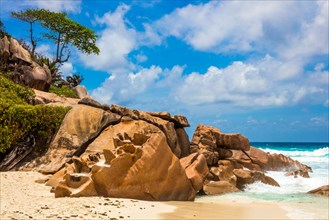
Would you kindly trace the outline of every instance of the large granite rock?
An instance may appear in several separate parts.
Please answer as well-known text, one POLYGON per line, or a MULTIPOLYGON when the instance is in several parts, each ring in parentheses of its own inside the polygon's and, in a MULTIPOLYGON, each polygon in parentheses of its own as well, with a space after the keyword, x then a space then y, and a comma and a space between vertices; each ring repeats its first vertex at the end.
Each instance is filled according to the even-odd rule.
POLYGON ((219 159, 224 159, 232 155, 231 150, 245 150, 243 151, 249 150, 250 146, 249 145, 249 140, 240 134, 226 134, 222 133, 219 129, 209 126, 205 126, 201 124, 199 124, 196 129, 193 136, 191 144, 191 152, 195 152, 197 151, 205 155, 208 165, 216 165, 219 159))
POLYGON ((88 96, 83 98, 79 101, 79 105, 80 104, 91 106, 97 108, 103 109, 103 105, 100 104, 100 103, 88 96))
POLYGON ((17 83, 25 85, 35 89, 42 90, 44 91, 49 89, 51 82, 51 75, 50 71, 47 66, 41 66, 32 60, 30 53, 14 38, 10 38, 10 41, 6 36, 2 39, 0 39, 0 47, 1 61, 4 65, 3 68, 7 71, 11 71, 11 78, 17 83))
POLYGON ((32 64, 32 61, 30 53, 20 45, 16 39, 12 38, 10 38, 10 47, 11 59, 15 61, 22 61, 28 64, 32 64))
POLYGON ((114 113, 106 112, 101 109, 94 108, 89 106, 81 105, 75 105, 66 115, 59 130, 51 144, 47 152, 43 157, 39 159, 39 163, 42 164, 39 168, 40 173, 54 173, 63 167, 66 163, 70 161, 72 156, 80 156, 84 152, 86 147, 98 136, 103 129, 112 124, 117 124, 122 117, 114 113))
POLYGON ((182 158, 187 156, 190 155, 190 143, 188 135, 184 129, 185 128, 177 128, 175 129, 177 137, 177 142, 179 146, 181 152, 180 157, 182 158))
POLYGON ((236 177, 233 172, 234 169, 238 168, 233 165, 231 161, 227 160, 221 160, 218 162, 218 166, 214 166, 210 168, 211 178, 208 180, 219 181, 226 181, 230 183, 235 186, 236 184, 236 177))
POLYGON ((51 83, 51 75, 50 71, 47 66, 45 66, 41 67, 41 66, 34 62, 29 66, 22 66, 18 69, 21 74, 21 77, 23 84, 35 89, 42 90, 48 89, 51 83))
POLYGON ((152 133, 154 132, 137 134, 136 139, 131 138, 129 143, 124 143, 115 149, 111 156, 107 158, 104 162, 99 162, 92 165, 89 173, 83 172, 78 173, 75 168, 73 173, 68 171, 55 188, 55 197, 70 196, 92 196, 96 195, 113 197, 128 198, 147 200, 154 200, 158 201, 163 200, 193 200, 195 196, 195 191, 192 185, 178 159, 171 151, 166 141, 166 136, 162 132, 152 133))
POLYGON ((7 63, 8 59, 9 59, 11 54, 10 53, 10 43, 7 37, 6 36, 2 39, 0 39, 0 50, 1 60, 3 63, 7 63))
POLYGON ((133 139, 138 144, 140 145, 145 142, 145 135, 139 135, 142 134, 148 134, 160 132, 162 131, 159 128, 142 120, 130 120, 126 121, 121 119, 120 123, 115 124, 109 126, 101 132, 99 136, 89 144, 84 153, 81 156, 86 159, 90 154, 98 154, 102 155, 104 150, 104 149, 113 150, 122 145, 127 144, 131 144, 133 139))
POLYGON ((207 165, 206 160, 203 154, 195 153, 192 154, 186 157, 180 159, 180 162, 182 166, 185 170, 187 176, 191 182, 196 192, 199 192, 202 188, 205 180, 209 172, 208 166, 207 165))
POLYGON ((44 104, 54 106, 60 106, 65 107, 77 105, 79 101, 79 99, 72 98, 68 98, 63 96, 59 96, 53 93, 50 93, 34 89, 35 96, 33 102, 33 104, 37 105, 38 104, 44 104))
POLYGON ((280 187, 280 186, 274 179, 270 177, 265 175, 263 172, 259 171, 253 171, 241 169, 234 169, 233 172, 234 174, 237 178, 236 186, 240 189, 244 189, 247 184, 251 184, 258 181, 262 182, 262 183, 274 186, 280 187))
POLYGON ((233 154, 229 159, 234 160, 240 163, 244 166, 248 168, 253 170, 274 171, 292 171, 301 170, 301 172, 312 172, 312 169, 306 165, 303 164, 298 161, 292 159, 281 154, 271 154, 254 147, 250 147, 250 150, 244 152, 236 150, 232 150, 233 154))
POLYGON ((190 127, 190 125, 186 117, 181 115, 177 115, 171 116, 169 112, 149 112, 149 114, 155 117, 158 117, 163 119, 169 121, 173 122, 175 126, 175 128, 179 128, 190 127))
MULTIPOLYGON (((188 150, 185 149, 186 147, 185 145, 181 145, 184 149, 181 149, 181 147, 178 141, 177 134, 175 128, 175 124, 170 118, 172 117, 165 117, 161 116, 161 118, 159 115, 153 116, 155 113, 151 114, 147 112, 142 111, 134 110, 116 105, 112 104, 110 108, 110 111, 129 118, 136 120, 142 120, 156 126, 157 127, 165 134, 167 141, 167 142, 170 147, 172 151, 178 158, 182 158, 182 150, 184 157, 188 150)), ((186 122, 188 123, 186 119, 185 117, 186 122)))
POLYGON ((80 99, 82 99, 86 97, 89 98, 91 98, 87 91, 86 87, 81 85, 76 85, 78 86, 74 87, 74 89, 80 99))
POLYGON ((239 192, 240 190, 233 184, 227 181, 212 181, 207 183, 203 186, 203 190, 206 195, 217 195, 226 193, 239 192))

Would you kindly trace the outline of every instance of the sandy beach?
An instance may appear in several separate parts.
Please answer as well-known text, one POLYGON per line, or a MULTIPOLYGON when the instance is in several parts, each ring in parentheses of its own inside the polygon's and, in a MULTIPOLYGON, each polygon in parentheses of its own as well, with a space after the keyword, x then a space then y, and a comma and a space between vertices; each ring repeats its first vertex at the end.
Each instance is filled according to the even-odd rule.
POLYGON ((207 201, 185 202, 153 202, 130 199, 124 199, 97 197, 71 198, 55 198, 54 194, 50 193, 50 188, 34 181, 45 179, 46 176, 36 172, 2 172, 0 175, 1 188, 0 195, 0 215, 1 219, 98 219, 197 219, 289 219, 286 212, 274 203, 261 203, 251 202, 251 203, 231 201, 207 201))

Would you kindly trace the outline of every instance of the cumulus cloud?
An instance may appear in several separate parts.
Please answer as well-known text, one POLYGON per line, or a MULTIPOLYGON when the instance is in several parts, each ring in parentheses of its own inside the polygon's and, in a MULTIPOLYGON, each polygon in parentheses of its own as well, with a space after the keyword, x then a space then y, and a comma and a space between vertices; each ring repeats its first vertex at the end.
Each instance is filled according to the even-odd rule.
POLYGON ((184 79, 182 86, 179 87, 176 92, 178 100, 186 104, 193 105, 209 104, 214 103, 219 103, 223 105, 227 104, 235 106, 273 106, 294 105, 303 102, 318 103, 324 102, 328 96, 329 78, 328 71, 320 71, 309 73, 300 72, 295 77, 293 81, 289 80, 283 80, 279 77, 274 76, 284 68, 285 63, 281 63, 267 55, 266 57, 255 63, 251 63, 235 62, 230 66, 223 68, 218 68, 214 66, 209 67, 206 73, 194 73, 187 75, 184 79))
POLYGON ((102 53, 98 56, 81 56, 86 65, 96 69, 106 71, 112 75, 97 89, 93 91, 93 96, 104 102, 133 103, 142 102, 143 97, 152 100, 157 100, 169 106, 179 105, 196 106, 205 105, 214 107, 223 106, 267 107, 276 106, 296 105, 302 103, 327 103, 328 91, 328 72, 325 68, 327 64, 322 62, 316 63, 313 58, 320 55, 328 55, 328 10, 328 2, 290 1, 251 2, 219 1, 211 1, 205 4, 191 5, 177 9, 152 23, 145 23, 143 32, 137 32, 125 17, 130 8, 126 5, 121 5, 113 12, 109 12, 95 19, 96 24, 105 26, 97 43, 102 53), (209 66, 207 72, 184 72, 184 66, 176 66, 171 69, 165 69, 156 65, 148 68, 137 66, 148 58, 143 53, 139 53, 134 57, 137 64, 128 59, 128 55, 142 46, 158 45, 163 43, 163 39, 171 36, 182 40, 197 50, 215 53, 256 54, 254 58, 235 62, 225 67, 209 66), (305 65, 314 65, 314 70, 304 70, 305 65))
POLYGON ((71 62, 67 62, 63 64, 60 67, 60 71, 62 74, 65 79, 66 77, 74 74, 75 72, 76 74, 76 71, 72 63, 71 62))
POLYGON ((175 66, 171 69, 163 68, 154 65, 148 68, 142 68, 135 72, 130 72, 127 74, 113 74, 104 81, 100 87, 91 92, 92 96, 103 103, 114 103, 132 106, 140 106, 144 109, 154 109, 155 106, 160 105, 158 109, 163 109, 173 105, 176 102, 174 98, 173 89, 178 87, 182 83, 184 67, 179 66, 175 66))
POLYGON ((216 52, 216 53, 231 52, 265 51, 267 54, 269 51, 279 54, 285 49, 284 54, 289 57, 288 51, 293 48, 291 56, 301 53, 309 53, 320 50, 323 51, 328 42, 327 40, 328 32, 322 30, 328 30, 328 1, 319 2, 311 1, 260 1, 254 2, 242 1, 211 1, 205 4, 191 5, 177 9, 154 23, 152 27, 165 36, 173 36, 181 39, 198 50, 216 52), (315 47, 303 48, 311 43, 315 44, 315 47), (302 49, 296 46, 302 43, 302 49))
POLYGON ((39 54, 41 54, 51 59, 55 58, 54 57, 52 53, 53 51, 52 52, 52 47, 48 44, 41 44, 36 47, 36 52, 39 54))
POLYGON ((26 8, 40 8, 47 9, 51 11, 62 12, 79 13, 81 10, 81 0, 69 0, 71 1, 63 0, 50 1, 40 0, 23 0, 16 4, 14 4, 12 0, 2 0, 1 3, 1 8, 2 12, 6 12, 17 11, 22 10, 26 8))
MULTIPOLYGON (((106 12, 102 17, 97 16, 95 20, 93 21, 94 25, 105 26, 103 30, 98 33, 99 37, 96 43, 100 50, 100 55, 92 55, 80 54, 81 59, 87 67, 90 67, 96 70, 101 70, 110 73, 126 73, 133 70, 136 70, 136 65, 129 59, 128 55, 142 46, 158 45, 162 42, 160 37, 149 24, 143 24, 145 30, 140 32, 136 31, 132 24, 126 17, 131 7, 125 4, 120 4, 114 12, 106 12)), ((145 55, 141 54, 136 56, 136 60, 140 63, 144 62, 148 59, 145 55)))
POLYGON ((80 54, 81 59, 87 67, 90 67, 96 70, 100 70, 108 72, 123 73, 127 72, 134 68, 134 65, 130 62, 128 58, 128 54, 136 47, 136 30, 128 26, 127 22, 124 17, 127 12, 129 11, 130 7, 126 5, 122 4, 113 12, 109 12, 105 13, 102 17, 96 17, 95 24, 98 25, 103 25, 106 27, 99 34, 98 32, 99 38, 96 43, 100 50, 100 55, 92 55, 80 54))
POLYGON ((129 103, 133 101, 136 97, 144 93, 149 92, 149 90, 154 84, 159 77, 160 73, 163 71, 160 67, 154 66, 149 67, 151 68, 144 68, 135 73, 131 72, 128 74, 114 74, 109 77, 104 81, 100 87, 92 91, 92 96, 104 103, 129 103))
POLYGON ((28 1, 25 1, 24 3, 29 6, 33 6, 35 7, 47 9, 53 11, 64 11, 74 13, 79 13, 81 10, 81 0, 69 0, 71 1, 63 0, 50 1, 38 0, 32 0, 28 1))

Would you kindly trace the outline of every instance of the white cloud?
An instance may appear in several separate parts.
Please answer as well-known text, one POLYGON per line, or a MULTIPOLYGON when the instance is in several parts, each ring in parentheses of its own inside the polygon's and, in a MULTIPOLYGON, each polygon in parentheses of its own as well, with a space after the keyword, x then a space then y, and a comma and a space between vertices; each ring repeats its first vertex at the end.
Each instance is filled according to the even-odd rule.
POLYGON ((299 55, 306 55, 321 51, 325 53, 328 47, 328 1, 251 1, 211 1, 205 4, 191 5, 177 9, 154 23, 152 27, 165 36, 173 36, 181 39, 198 50, 220 53, 229 52, 245 52, 254 51, 269 53, 273 53, 277 56, 282 56, 289 58, 299 55))
MULTIPOLYGON (((96 44, 100 49, 100 55, 92 55, 80 54, 80 57, 86 67, 90 67, 96 70, 101 70, 112 74, 115 73, 126 73, 130 71, 135 71, 138 67, 132 62, 128 56, 131 52, 136 50, 142 46, 159 45, 161 42, 161 38, 152 28, 149 24, 143 24, 145 30, 141 32, 136 31, 133 25, 126 17, 126 14, 130 11, 130 6, 123 4, 118 6, 114 12, 108 12, 92 21, 96 25, 106 27, 98 33, 99 37, 96 44)), ((135 58, 140 63, 145 62, 148 58, 143 54, 138 54, 135 58)))
POLYGON ((132 28, 128 27, 127 22, 124 17, 127 12, 129 11, 130 7, 126 5, 122 4, 112 13, 110 12, 106 13, 101 17, 96 17, 96 24, 101 25, 105 25, 105 29, 99 33, 99 38, 96 43, 100 50, 100 55, 92 55, 80 54, 80 57, 84 63, 87 67, 91 67, 96 70, 100 70, 108 72, 123 73, 128 72, 135 67, 128 59, 128 55, 136 46, 136 31, 132 28))
POLYGON ((92 96, 100 101, 104 103, 127 103, 132 102, 134 98, 144 93, 149 92, 148 90, 154 85, 159 76, 162 71, 161 67, 154 66, 149 67, 151 68, 144 68, 135 73, 130 72, 129 74, 119 73, 121 74, 114 74, 109 77, 104 81, 100 87, 92 91, 92 96))
POLYGON ((19 3, 15 2, 15 3, 11 0, 1 0, 1 11, 3 12, 7 12, 23 10, 24 9, 33 7, 34 8, 40 8, 47 9, 51 11, 62 12, 79 13, 81 10, 81 0, 58 0, 54 1, 54 0, 49 1, 41 0, 25 0, 19 1, 19 3))
POLYGON ((159 45, 161 44, 163 40, 163 36, 160 36, 156 31, 150 24, 145 23, 143 24, 144 28, 144 32, 139 32, 137 36, 138 38, 139 45, 144 46, 150 46, 159 45))
POLYGON ((66 62, 60 66, 60 70, 64 78, 65 78, 70 75, 74 74, 76 71, 72 63, 70 62, 66 62))
MULTIPOLYGON (((95 19, 96 24, 105 26, 97 43, 101 50, 100 56, 81 56, 86 66, 112 74, 99 88, 93 91, 93 96, 104 102, 135 103, 142 102, 143 98, 160 102, 169 106, 196 106, 204 105, 215 108, 226 106, 263 107, 293 105, 301 103, 325 103, 328 96, 328 72, 323 68, 328 64, 318 63, 312 63, 314 70, 308 71, 303 69, 314 57, 328 54, 328 13, 326 9, 329 2, 289 1, 259 1, 255 2, 217 1, 211 1, 205 4, 191 5, 178 9, 155 22, 150 24, 145 23, 143 32, 137 32, 125 17, 130 8, 126 5, 121 5, 113 12, 109 12, 95 19), (219 53, 227 52, 240 54, 246 52, 256 54, 254 58, 244 61, 237 61, 228 66, 219 68, 215 65, 211 65, 205 73, 192 72, 183 74, 184 66, 176 66, 171 69, 165 69, 155 66, 148 68, 143 68, 133 63, 128 57, 131 52, 143 46, 159 45, 165 37, 173 36, 179 38, 198 50, 219 53)), ((139 64, 148 58, 141 52, 134 57, 139 64)))
POLYGON ((163 0, 149 0, 145 1, 137 0, 130 0, 131 4, 135 6, 138 6, 144 8, 150 8, 154 7, 154 6, 162 1, 163 0))
POLYGON ((74 13, 79 13, 81 10, 81 0, 69 0, 71 1, 63 0, 50 1, 38 0, 25 0, 23 4, 27 6, 37 7, 40 8, 47 9, 51 11, 55 11, 60 12, 62 11, 74 13))
POLYGON ((148 57, 142 53, 141 53, 139 54, 138 54, 135 56, 136 60, 138 63, 142 63, 148 60, 148 57))
POLYGON ((39 54, 43 54, 42 55, 47 57, 51 59, 55 58, 54 57, 52 53, 53 51, 52 52, 52 47, 48 44, 40 44, 42 45, 38 45, 36 48, 36 52, 39 54))
POLYGON ((282 71, 283 67, 286 63, 281 63, 268 56, 256 63, 251 63, 235 62, 231 65, 225 68, 220 69, 213 66, 209 67, 206 73, 193 73, 186 76, 181 86, 175 90, 176 99, 188 105, 198 105, 216 103, 223 105, 228 104, 234 106, 248 106, 252 107, 273 106, 294 105, 302 102, 319 103, 324 102, 328 96, 328 90, 329 84, 328 80, 329 76, 328 71, 311 73, 300 72, 291 80, 283 80, 279 77, 274 77, 279 74, 275 71, 282 71))

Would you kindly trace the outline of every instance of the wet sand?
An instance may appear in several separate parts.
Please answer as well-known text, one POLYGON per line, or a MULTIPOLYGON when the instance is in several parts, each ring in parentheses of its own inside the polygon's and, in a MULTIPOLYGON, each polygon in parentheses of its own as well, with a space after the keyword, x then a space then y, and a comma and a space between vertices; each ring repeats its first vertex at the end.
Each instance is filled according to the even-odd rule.
POLYGON ((122 199, 98 197, 68 198, 55 198, 53 194, 49 192, 51 188, 39 183, 35 183, 35 180, 45 179, 45 176, 36 172, 0 172, 0 219, 101 219, 198 219, 288 219, 287 212, 274 203, 270 203, 222 201, 217 202, 209 201, 183 202, 152 202, 129 199, 122 199))

